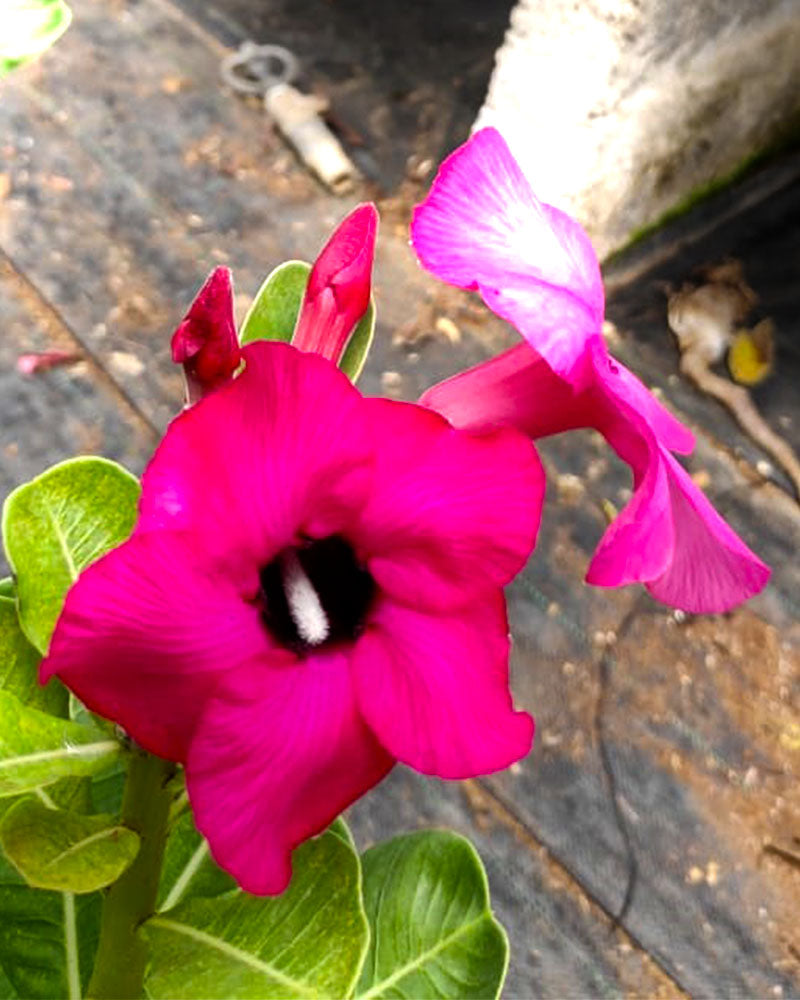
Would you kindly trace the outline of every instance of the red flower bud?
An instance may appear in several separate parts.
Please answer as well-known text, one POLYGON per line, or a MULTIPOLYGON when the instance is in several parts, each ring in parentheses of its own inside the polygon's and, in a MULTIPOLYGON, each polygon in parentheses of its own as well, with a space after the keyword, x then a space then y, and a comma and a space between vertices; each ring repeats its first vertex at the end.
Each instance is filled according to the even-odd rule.
POLYGON ((241 354, 234 321, 231 273, 227 267, 218 267, 210 275, 200 290, 185 317, 171 339, 172 360, 184 366, 188 403, 191 405, 230 379, 240 362, 241 354))
POLYGON ((371 292, 371 277, 378 221, 377 210, 373 204, 366 203, 358 206, 343 220, 317 258, 310 275, 292 342, 299 349, 320 354, 336 363, 340 360, 348 340, 356 325, 368 308, 371 292))

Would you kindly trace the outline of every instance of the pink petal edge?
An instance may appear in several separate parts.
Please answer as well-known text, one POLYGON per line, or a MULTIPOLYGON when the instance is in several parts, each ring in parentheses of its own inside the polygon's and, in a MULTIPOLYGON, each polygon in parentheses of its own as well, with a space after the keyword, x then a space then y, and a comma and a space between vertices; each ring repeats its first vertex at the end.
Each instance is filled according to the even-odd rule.
POLYGON ((228 677, 207 707, 190 750, 186 766, 187 788, 198 828, 208 840, 213 857, 246 891, 260 895, 282 893, 291 878, 291 851, 306 839, 323 831, 344 809, 383 778, 395 763, 364 724, 357 707, 347 657, 342 651, 311 656, 290 667, 272 670, 258 659, 228 677))
POLYGON ((492 590, 449 616, 433 615, 386 601, 377 611, 354 651, 353 667, 358 700, 363 715, 383 745, 395 758, 419 771, 450 779, 466 778, 503 769, 529 753, 535 724, 527 713, 514 711, 508 684, 509 635, 503 593, 492 590))
POLYGON ((597 257, 583 229, 565 213, 538 200, 499 132, 489 127, 478 132, 445 160, 425 200, 415 208, 411 229, 412 243, 423 265, 440 279, 460 287, 477 289, 491 309, 516 326, 557 373, 577 379, 581 376, 582 356, 586 340, 601 327, 603 312, 603 287, 597 257))

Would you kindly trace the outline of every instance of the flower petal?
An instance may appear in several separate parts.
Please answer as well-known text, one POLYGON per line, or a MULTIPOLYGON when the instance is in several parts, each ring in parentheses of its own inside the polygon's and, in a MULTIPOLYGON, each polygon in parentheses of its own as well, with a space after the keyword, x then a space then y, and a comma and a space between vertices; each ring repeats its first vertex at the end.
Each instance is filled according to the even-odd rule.
MULTIPOLYGON (((673 558, 675 547, 675 534, 671 510, 668 480, 659 447, 644 421, 640 421, 637 429, 633 421, 634 415, 630 415, 632 423, 620 419, 620 428, 612 432, 612 445, 615 441, 626 459, 634 463, 635 490, 633 496, 607 529, 596 549, 586 575, 587 582, 596 586, 615 587, 638 582, 646 583, 666 572, 673 558)), ((609 421, 604 421, 606 434, 609 428, 609 421)))
POLYGON ((235 572, 204 557, 201 538, 166 532, 140 533, 87 568, 70 590, 39 674, 43 683, 55 674, 93 711, 120 724, 140 745, 164 758, 183 760, 191 735, 208 696, 224 673, 260 653, 282 659, 285 654, 273 648, 255 607, 242 600, 235 572))
POLYGON ((574 392, 569 383, 555 374, 547 363, 525 342, 478 365, 463 371, 434 386, 422 395, 419 402, 441 414, 455 427, 473 431, 483 431, 504 426, 513 426, 534 439, 584 425, 586 417, 582 410, 580 394, 574 392))
POLYGON ((299 843, 325 829, 339 813, 386 775, 394 763, 361 719, 355 701, 348 661, 343 651, 313 656, 276 671, 257 659, 228 678, 206 710, 191 747, 186 767, 188 791, 198 828, 207 839, 216 861, 250 893, 275 894, 283 892, 291 877, 291 852, 299 843))
POLYGON ((594 374, 587 388, 577 393, 527 345, 521 345, 427 390, 420 402, 441 412, 458 427, 481 429, 511 424, 535 438, 579 427, 599 429, 620 457, 633 468, 635 494, 603 535, 585 577, 593 585, 613 587, 639 582, 646 584, 654 596, 673 606, 692 611, 725 610, 758 592, 768 579, 769 571, 726 525, 666 449, 689 451, 694 440, 690 431, 663 408, 635 376, 595 342, 589 345, 594 374))
POLYGON ((246 551, 257 565, 264 565, 277 551, 297 541, 300 534, 318 537, 341 530, 365 501, 372 479, 373 437, 361 414, 362 396, 331 362, 281 343, 255 342, 242 351, 247 366, 240 376, 175 419, 144 474, 138 531, 165 528, 197 531, 210 551, 246 551))
POLYGON ((503 769, 529 752, 533 736, 533 721, 527 713, 514 711, 508 685, 509 640, 504 598, 500 590, 488 592, 453 616, 434 616, 386 601, 377 610, 355 649, 353 663, 358 699, 364 717, 391 755, 421 772, 447 778, 464 778, 503 769))
POLYGON ((583 229, 566 214, 539 201, 498 131, 489 128, 477 132, 444 162, 425 201, 415 209, 412 225, 412 243, 424 266, 442 280, 461 287, 478 289, 491 309, 512 323, 558 373, 569 377, 580 367, 586 339, 599 330, 603 314, 603 287, 596 255, 583 229))
POLYGON ((728 610, 761 591, 770 577, 770 570, 741 540, 720 516, 683 468, 668 454, 664 452, 675 538, 673 557, 666 571, 648 584, 649 591, 660 601, 693 613, 720 613, 728 610))
POLYGON ((442 417, 420 406, 381 399, 365 400, 365 417, 384 444, 377 455, 374 484, 370 500, 355 527, 353 540, 379 587, 401 602, 428 609, 457 607, 488 587, 505 585, 524 566, 536 540, 544 488, 544 474, 532 444, 511 428, 476 435, 453 429, 442 417))

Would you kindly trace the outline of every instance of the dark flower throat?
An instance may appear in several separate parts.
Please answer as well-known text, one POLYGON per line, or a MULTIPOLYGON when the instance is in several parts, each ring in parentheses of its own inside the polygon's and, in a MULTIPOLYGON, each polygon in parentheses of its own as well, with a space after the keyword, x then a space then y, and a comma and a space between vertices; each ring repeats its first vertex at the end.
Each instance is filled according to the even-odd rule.
POLYGON ((260 571, 262 617, 273 637, 281 644, 301 654, 327 647, 337 642, 352 641, 362 632, 376 589, 371 574, 358 562, 350 544, 340 536, 330 536, 281 553, 260 571))

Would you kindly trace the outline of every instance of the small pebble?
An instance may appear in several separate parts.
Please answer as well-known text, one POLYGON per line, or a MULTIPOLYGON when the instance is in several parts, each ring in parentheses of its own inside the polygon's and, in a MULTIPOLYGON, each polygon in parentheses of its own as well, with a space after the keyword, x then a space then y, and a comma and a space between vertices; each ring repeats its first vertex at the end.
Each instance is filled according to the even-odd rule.
POLYGON ((767 460, 761 459, 756 464, 756 470, 763 478, 768 479, 773 475, 774 471, 773 466, 767 460))
POLYGON ((440 316, 435 323, 435 327, 436 331, 442 334, 452 343, 458 343, 461 339, 461 334, 459 328, 452 320, 445 316, 440 316))

